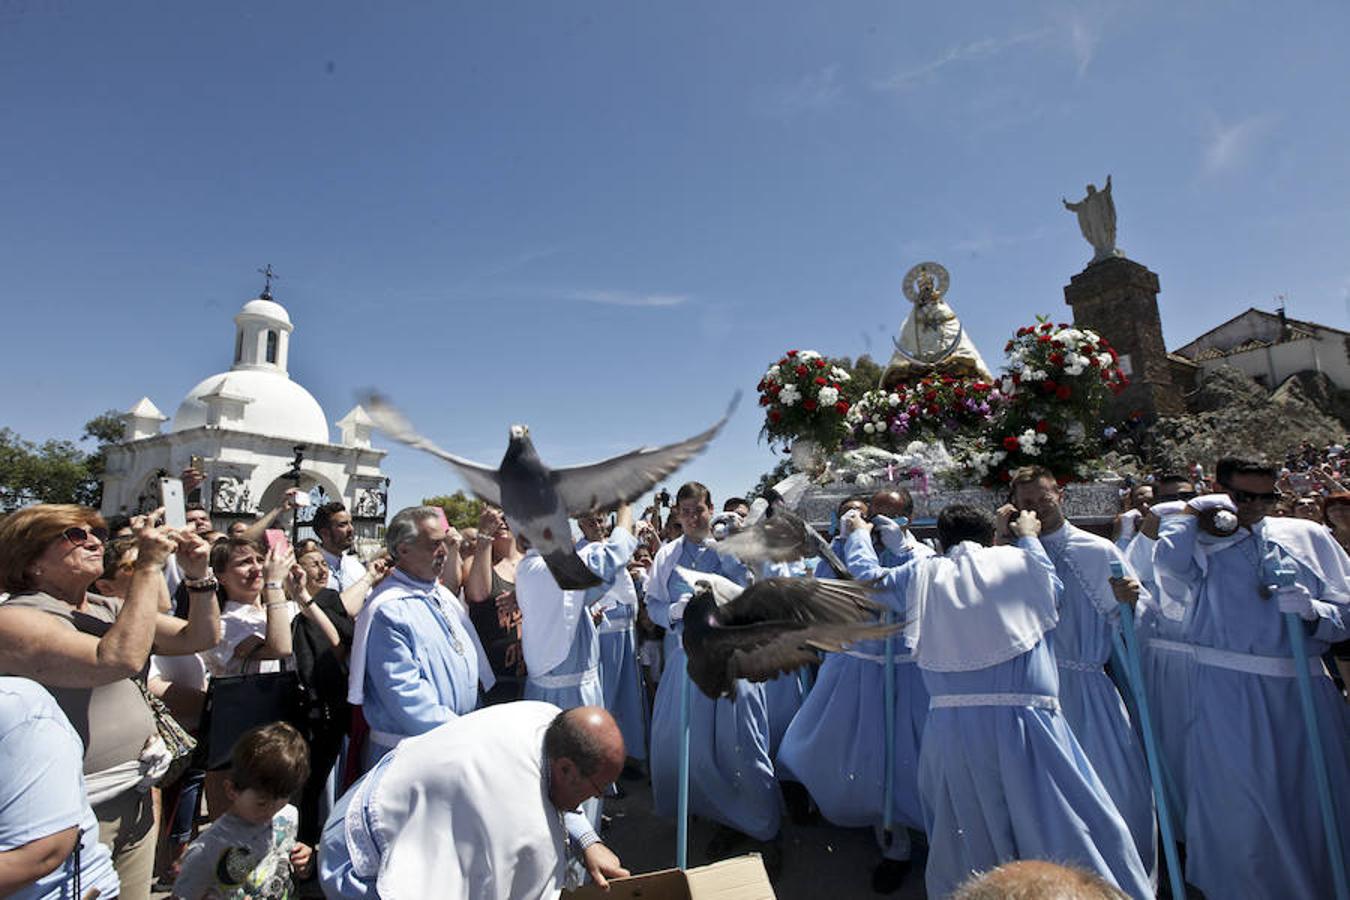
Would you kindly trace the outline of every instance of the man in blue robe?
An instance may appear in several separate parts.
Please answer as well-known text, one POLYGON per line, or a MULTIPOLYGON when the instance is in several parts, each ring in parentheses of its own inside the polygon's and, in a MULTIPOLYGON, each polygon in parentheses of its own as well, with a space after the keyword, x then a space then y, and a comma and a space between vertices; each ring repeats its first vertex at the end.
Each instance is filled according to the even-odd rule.
MULTIPOLYGON (((637 662, 635 625, 638 608, 638 595, 631 573, 625 568, 605 583, 607 588, 595 605, 601 615, 598 623, 600 679, 604 697, 604 705, 618 723, 630 758, 640 761, 646 757, 646 720, 642 679, 637 662)), ((579 553, 589 545, 605 541, 604 518, 597 512, 590 512, 576 518, 582 536, 576 546, 579 553)), ((640 543, 643 527, 650 528, 649 523, 635 521, 633 533, 640 543)))
POLYGON ((955 504, 943 510, 937 521, 945 556, 914 559, 899 568, 881 568, 871 544, 871 524, 853 513, 845 519, 847 565, 861 578, 877 583, 881 602, 891 604, 901 597, 906 618, 905 638, 931 697, 919 761, 919 790, 930 849, 925 875, 929 896, 944 898, 971 875, 1016 858, 1070 862, 1099 873, 1138 900, 1152 897, 1151 885, 1128 829, 1059 711, 1058 678, 1049 636, 1056 625, 1062 584, 1035 537, 1040 527, 1034 513, 1023 511, 1012 525, 1018 547, 991 547, 994 521, 985 511, 955 504))
POLYGON ((437 580, 450 555, 443 518, 435 507, 413 507, 397 512, 386 529, 386 542, 395 566, 365 604, 356 621, 349 679, 349 702, 361 705, 370 730, 363 766, 366 770, 406 738, 426 732, 477 707, 480 670, 486 672, 482 649, 461 602, 437 580))
MULTIPOLYGON (((929 699, 920 675, 899 638, 892 638, 894 733, 890 810, 891 834, 882 831, 886 818, 885 709, 886 641, 865 641, 825 658, 811 692, 787 731, 777 757, 778 766, 802 781, 828 821, 844 827, 873 826, 883 857, 873 874, 873 889, 887 894, 900 888, 909 870, 912 850, 908 829, 924 830, 916 780, 920 742, 929 699)), ((867 512, 870 506, 894 521, 908 520, 913 502, 906 490, 881 491, 869 501, 858 496, 841 501, 835 514, 841 520, 852 510, 867 512)), ((888 529, 880 551, 882 563, 890 568, 933 553, 901 525, 888 529)), ((846 551, 842 534, 832 542, 832 548, 842 559, 846 551)), ((823 561, 815 571, 816 577, 837 577, 823 561)), ((892 597, 889 605, 903 610, 903 597, 892 597)))
POLYGON ((1053 563, 1064 588, 1053 642, 1059 673, 1059 699, 1063 714, 1133 835, 1139 854, 1149 872, 1155 872, 1157 832, 1150 777, 1140 737, 1133 726, 1119 691, 1103 667, 1112 655, 1113 637, 1120 629, 1119 602, 1134 602, 1141 589, 1121 551, 1111 542, 1068 523, 1062 511, 1063 491, 1050 470, 1030 465, 1013 473, 1011 487, 1015 509, 1034 511, 1041 522, 1040 543, 1053 563), (1128 577, 1112 581, 1111 562, 1120 562, 1128 577))
MULTIPOLYGON (((1312 677, 1314 700, 1333 801, 1338 811, 1350 808, 1350 719, 1345 702, 1319 659, 1331 644, 1350 637, 1350 560, 1323 526, 1303 520, 1266 516, 1277 497, 1275 468, 1262 463, 1228 457, 1217 465, 1217 481, 1226 495, 1192 498, 1183 514, 1163 518, 1154 554, 1155 571, 1163 591, 1186 604, 1189 625, 1184 636, 1193 656, 1193 720, 1187 733, 1185 832, 1187 851, 1186 879, 1210 897, 1324 898, 1331 895, 1333 880, 1294 666, 1306 664, 1312 677), (1304 630, 1307 659, 1294 662, 1284 614, 1296 613, 1304 630), (1293 586, 1275 589, 1277 569, 1295 571, 1293 586), (1227 507, 1230 522, 1219 522, 1218 507, 1227 507)), ((1340 836, 1345 858, 1350 859, 1350 831, 1342 814, 1340 836)))

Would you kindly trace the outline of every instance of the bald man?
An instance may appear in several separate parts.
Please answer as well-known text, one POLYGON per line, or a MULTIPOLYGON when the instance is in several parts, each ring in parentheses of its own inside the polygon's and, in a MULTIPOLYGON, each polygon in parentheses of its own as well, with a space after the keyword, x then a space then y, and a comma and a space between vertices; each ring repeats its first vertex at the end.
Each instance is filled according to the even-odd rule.
POLYGON ((326 898, 429 897, 469 900, 531 900, 557 897, 565 885, 569 855, 579 860, 596 884, 607 886, 607 878, 627 876, 616 855, 602 844, 578 808, 614 781, 624 765, 625 749, 619 728, 603 707, 585 706, 563 712, 549 703, 522 701, 478 710, 403 742, 351 788, 334 809, 324 830, 320 854, 320 877, 326 898))

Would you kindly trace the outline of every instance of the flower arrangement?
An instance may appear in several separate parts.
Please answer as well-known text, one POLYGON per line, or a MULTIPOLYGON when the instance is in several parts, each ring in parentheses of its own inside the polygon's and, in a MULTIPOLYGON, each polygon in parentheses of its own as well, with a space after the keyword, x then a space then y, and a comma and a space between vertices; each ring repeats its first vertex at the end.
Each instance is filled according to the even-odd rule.
POLYGON ((847 432, 845 418, 853 406, 848 391, 852 376, 844 366, 812 350, 790 350, 767 370, 757 386, 760 406, 766 408, 761 434, 772 445, 789 446, 796 440, 815 441, 823 452, 831 452, 839 447, 847 432))
POLYGON ((1035 325, 1022 327, 1005 347, 1008 360, 1000 387, 1007 402, 993 432, 993 444, 967 457, 968 471, 986 484, 1008 481, 1012 469, 1035 463, 1051 469, 1062 483, 1087 477, 1090 462, 1100 455, 1100 410, 1108 395, 1121 393, 1130 383, 1119 365, 1119 356, 1106 340, 1093 331, 1064 324, 1053 324, 1040 317, 1035 325))
POLYGON ((846 416, 850 431, 848 440, 855 445, 880 447, 897 452, 914 440, 949 437, 956 432, 983 429, 994 419, 1003 402, 1003 393, 999 387, 987 382, 943 375, 923 378, 910 384, 896 385, 889 389, 868 391, 859 398, 846 416))

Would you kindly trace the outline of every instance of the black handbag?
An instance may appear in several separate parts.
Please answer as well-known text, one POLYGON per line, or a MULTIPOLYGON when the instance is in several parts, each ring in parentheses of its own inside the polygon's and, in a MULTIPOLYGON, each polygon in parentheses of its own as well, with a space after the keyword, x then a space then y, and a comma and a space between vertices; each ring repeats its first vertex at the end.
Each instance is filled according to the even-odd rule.
POLYGON ((203 714, 199 746, 202 751, 198 764, 207 771, 222 769, 229 765, 234 744, 248 729, 282 720, 303 730, 305 711, 304 693, 297 672, 290 670, 278 672, 213 677, 208 688, 203 714))

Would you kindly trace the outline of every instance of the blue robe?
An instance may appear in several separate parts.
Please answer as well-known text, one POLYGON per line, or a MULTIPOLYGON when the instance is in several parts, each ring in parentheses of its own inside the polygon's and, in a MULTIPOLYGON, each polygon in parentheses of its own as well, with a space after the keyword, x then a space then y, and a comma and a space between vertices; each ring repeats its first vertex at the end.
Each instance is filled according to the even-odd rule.
POLYGON ((380 602, 371 617, 366 646, 363 713, 371 729, 364 766, 367 770, 396 744, 387 737, 417 735, 477 708, 479 674, 476 647, 457 614, 446 615, 435 596, 433 584, 422 584, 396 570, 379 594, 380 602))
MULTIPOLYGON (((691 812, 719 822, 759 840, 770 840, 780 831, 780 796, 769 751, 769 721, 763 686, 738 679, 736 699, 711 700, 690 683, 689 802, 691 812)), ((653 579, 647 595, 647 609, 654 623, 668 629, 666 664, 654 704, 650 761, 654 810, 658 815, 673 816, 677 811, 681 683, 687 680, 685 656, 681 642, 682 622, 670 622, 671 604, 692 590, 672 569, 670 555, 690 569, 718 573, 744 585, 747 573, 737 561, 719 556, 711 545, 695 545, 682 537, 661 548, 653 565, 653 579)))
POLYGON ((1059 697, 1063 714, 1134 837, 1140 856, 1149 872, 1155 872, 1157 832, 1151 782, 1141 738, 1135 730, 1117 687, 1102 667, 1112 655, 1112 636, 1119 628, 1118 604, 1105 578, 1111 558, 1123 561, 1122 553, 1111 542, 1084 531, 1066 522, 1060 529, 1039 538, 1064 587, 1053 643, 1059 671, 1059 697), (1092 583, 1094 572, 1102 576, 1101 583, 1092 583))
MULTIPOLYGON (((878 829, 885 822, 885 640, 859 642, 846 653, 827 654, 815 684, 785 736, 776 761, 806 786, 825 818, 834 824, 847 827, 871 826, 878 829)), ((919 747, 930 700, 919 672, 896 637, 895 641, 893 775, 890 809, 892 822, 899 826, 883 849, 887 858, 908 859, 911 851, 905 828, 924 829, 917 783, 919 747)), ((850 556, 841 537, 831 545, 855 575, 864 581, 882 575, 870 544, 861 538, 850 556)), ((909 553, 900 558, 886 551, 886 562, 899 565, 911 558, 933 555, 931 549, 910 539, 909 553)), ((904 595, 888 592, 878 598, 904 615, 904 595)), ((823 562, 817 567, 816 577, 836 577, 823 562)))
MULTIPOLYGON (((606 594, 620 574, 627 575, 624 567, 636 546, 636 539, 625 529, 617 529, 610 540, 585 546, 579 552, 581 559, 602 583, 586 590, 580 600, 580 608, 565 658, 547 672, 538 672, 529 655, 534 635, 526 635, 526 664, 530 671, 524 691, 524 699, 550 703, 564 710, 586 705, 602 706, 604 702, 600 671, 600 647, 598 630, 589 609, 606 594)), ((522 627, 527 634, 531 627, 531 610, 541 603, 563 603, 565 596, 550 575, 537 581, 524 577, 518 572, 516 582, 517 599, 522 611, 522 627), (537 596, 530 592, 538 584, 545 590, 537 596)), ((542 573, 542 560, 535 560, 542 573)))
MULTIPOLYGON (((805 694, 801 671, 778 675, 763 682, 770 727, 770 757, 776 758, 782 739, 802 704, 805 694)), ((760 571, 760 578, 781 577, 804 577, 808 571, 802 561, 788 563, 764 563, 760 571)))
POLYGON ((1164 783, 1176 837, 1185 840, 1181 827, 1185 817, 1185 801, 1187 778, 1185 749, 1188 731, 1193 718, 1193 694, 1194 662, 1185 644, 1192 615, 1176 620, 1162 614, 1158 601, 1162 595, 1155 576, 1152 559, 1155 541, 1138 533, 1126 553, 1138 577, 1153 599, 1136 607, 1136 628, 1139 639, 1141 669, 1164 770, 1164 783))
MULTIPOLYGON (((1186 879, 1214 898, 1324 898, 1330 896, 1333 884, 1295 676, 1256 674, 1217 664, 1216 651, 1241 654, 1250 662, 1291 660, 1291 651, 1283 614, 1261 590, 1276 556, 1290 557, 1264 538, 1264 522, 1257 523, 1256 534, 1239 530, 1239 539, 1207 555, 1207 572, 1196 563, 1198 521, 1192 516, 1167 516, 1163 521, 1154 555, 1155 570, 1194 591, 1186 640, 1195 647, 1193 720, 1186 736, 1186 879)), ((1323 672, 1312 679, 1320 733, 1331 782, 1332 799, 1341 816, 1343 854, 1350 860, 1350 830, 1343 814, 1350 806, 1350 715, 1332 680, 1323 672)), ((1318 621, 1305 624, 1307 651, 1314 658, 1350 634, 1350 614, 1343 603, 1336 603, 1318 621)), ((1313 571, 1298 562, 1296 580, 1317 598, 1345 591, 1345 585, 1324 585, 1313 571)))
MULTIPOLYGON (((635 625, 637 606, 621 602, 605 610, 604 618, 598 626, 600 676, 604 706, 616 720, 625 743, 627 756, 640 760, 646 758, 646 696, 637 659, 635 625)), ((605 583, 608 588, 616 579, 632 577, 623 570, 605 583)), ((577 545, 579 551, 590 543, 583 538, 577 545)))
MULTIPOLYGON (((934 708, 928 715, 920 760, 919 782, 930 849, 925 874, 929 897, 945 897, 972 874, 1015 859, 1038 859, 1077 865, 1102 875, 1134 898, 1153 898, 1152 887, 1131 835, 1063 716, 1053 709, 1030 706, 975 706, 934 708)), ((1054 654, 1045 639, 1024 654, 990 668, 964 672, 922 672, 933 697, 956 694, 1007 693, 1055 696, 1059 686, 1054 654)))

